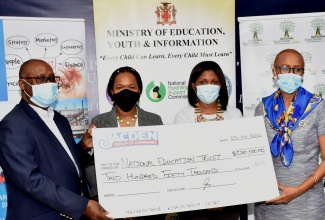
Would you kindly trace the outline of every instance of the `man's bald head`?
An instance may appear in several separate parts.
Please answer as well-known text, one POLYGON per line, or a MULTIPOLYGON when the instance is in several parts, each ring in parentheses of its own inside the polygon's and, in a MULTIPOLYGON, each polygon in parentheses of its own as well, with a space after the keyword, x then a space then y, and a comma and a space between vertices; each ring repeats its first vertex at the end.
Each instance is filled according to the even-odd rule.
POLYGON ((22 64, 19 71, 19 79, 20 79, 24 76, 28 75, 35 70, 35 67, 41 64, 50 66, 49 65, 48 63, 42 60, 36 59, 31 59, 27 61, 22 64))

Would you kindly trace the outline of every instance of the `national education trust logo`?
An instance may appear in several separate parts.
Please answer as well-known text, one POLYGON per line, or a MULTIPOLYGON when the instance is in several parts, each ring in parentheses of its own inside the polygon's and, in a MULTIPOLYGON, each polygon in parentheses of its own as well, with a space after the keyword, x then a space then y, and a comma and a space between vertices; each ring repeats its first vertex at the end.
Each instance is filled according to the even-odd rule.
POLYGON ((261 34, 263 33, 264 27, 260 22, 253 22, 253 23, 249 25, 249 30, 253 37, 251 38, 254 38, 248 41, 249 42, 244 42, 243 45, 246 46, 253 46, 266 45, 266 42, 263 42, 263 41, 260 37, 261 34))
POLYGON ((308 52, 304 51, 302 51, 301 54, 303 56, 305 64, 308 63, 308 64, 312 63, 312 54, 308 52))
POLYGON ((260 86, 259 91, 254 92, 250 92, 249 96, 250 96, 252 101, 254 102, 249 105, 245 106, 242 107, 248 112, 252 112, 255 111, 256 106, 261 102, 263 97, 267 96, 267 92, 265 88, 260 86), (255 96, 255 100, 254 98, 255 96))
POLYGON ((298 43, 301 41, 298 39, 294 39, 294 38, 290 36, 290 33, 294 32, 295 28, 295 23, 290 20, 284 20, 279 24, 280 28, 284 33, 284 37, 283 37, 278 40, 273 41, 274 43, 278 45, 281 44, 287 44, 298 43))
MULTIPOLYGON (((301 51, 301 55, 302 55, 304 59, 304 63, 307 64, 311 64, 312 62, 312 60, 313 58, 311 53, 306 51, 301 51)), ((307 72, 311 75, 316 75, 318 71, 319 70, 315 69, 307 68, 309 69, 305 69, 305 72, 309 71, 307 72)), ((307 65, 310 66, 314 66, 312 65, 307 65)))
POLYGON ((146 88, 146 94, 148 99, 153 102, 159 102, 163 100, 166 94, 166 88, 164 84, 160 82, 157 82, 153 81, 149 83, 146 88))
POLYGON ((320 96, 321 97, 325 97, 325 84, 323 83, 319 83, 315 85, 314 86, 314 92, 320 96))
POLYGON ((270 68, 265 68, 265 70, 261 71, 258 75, 261 77, 272 78, 273 74, 272 72, 272 68, 276 54, 274 53, 269 53, 271 54, 266 55, 265 60, 267 64, 267 66, 270 68))
POLYGON ((325 30, 325 22, 323 18, 316 18, 311 21, 311 26, 314 30, 315 31, 315 35, 314 35, 309 38, 308 38, 304 40, 308 43, 320 42, 324 42, 325 40, 325 35, 323 35, 321 34, 321 30, 325 30))

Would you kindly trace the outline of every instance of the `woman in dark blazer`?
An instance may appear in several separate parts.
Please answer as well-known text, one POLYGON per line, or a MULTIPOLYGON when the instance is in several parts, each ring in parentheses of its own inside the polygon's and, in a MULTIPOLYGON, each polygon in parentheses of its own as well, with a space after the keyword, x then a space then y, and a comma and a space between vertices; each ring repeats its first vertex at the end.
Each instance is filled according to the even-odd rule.
MULTIPOLYGON (((158 115, 141 109, 137 103, 138 103, 143 87, 141 78, 138 72, 134 69, 130 67, 121 67, 113 72, 109 80, 107 87, 107 95, 113 103, 113 108, 108 112, 99 115, 93 118, 91 123, 87 132, 83 137, 81 143, 84 149, 92 148, 92 140, 91 135, 92 128, 124 127, 146 126, 159 125, 163 125, 162 118, 158 115)), ((97 185, 94 161, 94 156, 86 156, 85 164, 86 162, 86 176, 91 189, 90 195, 93 199, 98 201, 97 185)), ((145 220, 153 219, 157 220, 164 219, 166 215, 156 215, 154 216, 140 217, 134 219, 147 219, 145 220)))

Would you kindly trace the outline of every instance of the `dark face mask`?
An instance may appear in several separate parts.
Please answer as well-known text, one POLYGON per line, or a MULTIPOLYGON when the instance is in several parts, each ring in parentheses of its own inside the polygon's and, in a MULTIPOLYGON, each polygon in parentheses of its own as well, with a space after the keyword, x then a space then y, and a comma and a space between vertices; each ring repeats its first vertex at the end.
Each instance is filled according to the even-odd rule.
POLYGON ((132 91, 128 89, 125 89, 113 95, 113 99, 117 106, 118 105, 120 107, 123 112, 128 112, 134 107, 136 103, 139 99, 140 98, 140 94, 137 92, 132 91))

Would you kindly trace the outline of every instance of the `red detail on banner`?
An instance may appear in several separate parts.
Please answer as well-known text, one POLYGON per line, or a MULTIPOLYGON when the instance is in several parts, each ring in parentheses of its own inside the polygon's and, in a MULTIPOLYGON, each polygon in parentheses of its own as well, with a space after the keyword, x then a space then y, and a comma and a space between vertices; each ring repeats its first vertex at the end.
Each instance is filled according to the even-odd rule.
POLYGON ((1 174, 0 175, 0 184, 6 183, 5 182, 5 178, 3 173, 1 174))
POLYGON ((157 24, 165 25, 166 24, 173 25, 171 24, 176 24, 176 17, 177 11, 174 5, 172 6, 168 5, 172 3, 165 2, 161 2, 162 6, 157 7, 155 12, 157 17, 157 24))

